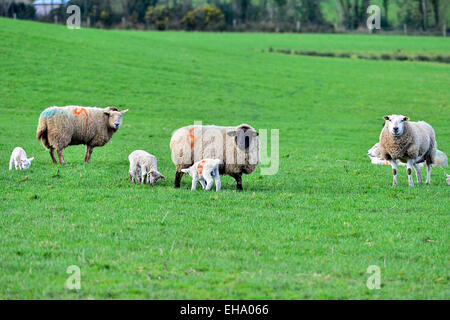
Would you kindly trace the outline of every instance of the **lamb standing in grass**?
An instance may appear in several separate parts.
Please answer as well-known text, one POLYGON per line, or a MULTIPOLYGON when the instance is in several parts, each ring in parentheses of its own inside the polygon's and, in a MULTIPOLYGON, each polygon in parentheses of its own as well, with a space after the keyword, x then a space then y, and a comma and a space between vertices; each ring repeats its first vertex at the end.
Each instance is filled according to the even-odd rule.
POLYGON ((14 164, 15 169, 18 170, 25 170, 29 168, 31 164, 31 163, 34 159, 34 157, 30 158, 27 158, 26 152, 20 147, 16 147, 13 151, 11 155, 9 166, 9 170, 12 170, 14 164))
POLYGON ((57 163, 53 152, 56 150, 60 164, 66 164, 63 155, 63 150, 70 145, 77 145, 82 144, 86 145, 85 163, 89 163, 93 149, 104 145, 110 140, 113 135, 120 127, 122 123, 122 115, 129 110, 120 111, 114 107, 108 107, 103 109, 91 107, 67 106, 65 107, 51 107, 44 110, 41 114, 39 120, 36 136, 49 151, 53 164, 57 163))
POLYGON ((219 172, 219 165, 222 160, 216 159, 204 159, 195 163, 190 167, 186 169, 182 169, 182 173, 187 173, 191 176, 192 180, 192 184, 191 191, 196 189, 197 182, 200 182, 204 190, 211 190, 213 183, 213 178, 216 185, 216 191, 220 191, 221 187, 221 184, 219 172))
POLYGON ((380 134, 380 149, 381 159, 389 161, 393 170, 393 185, 397 186, 397 161, 406 162, 409 185, 414 186, 412 178, 412 166, 415 169, 418 183, 421 184, 422 180, 420 169, 418 163, 425 161, 427 166, 427 177, 426 184, 430 183, 432 164, 435 160, 437 144, 436 146, 435 132, 430 125, 423 121, 417 122, 410 122, 408 117, 401 115, 391 115, 389 116, 384 116, 385 121, 385 125, 380 134))
POLYGON ((128 158, 130 163, 129 174, 130 181, 135 184, 137 179, 139 183, 145 184, 148 182, 153 186, 157 181, 158 179, 167 180, 157 169, 157 161, 156 157, 143 150, 136 150, 131 153, 128 158))

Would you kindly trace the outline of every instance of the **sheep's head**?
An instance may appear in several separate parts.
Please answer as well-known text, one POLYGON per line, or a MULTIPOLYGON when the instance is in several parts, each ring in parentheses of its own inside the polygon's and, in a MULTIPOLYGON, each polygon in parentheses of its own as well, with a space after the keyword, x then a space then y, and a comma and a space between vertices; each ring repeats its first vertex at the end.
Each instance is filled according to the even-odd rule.
POLYGON ((402 135, 404 130, 405 124, 405 122, 409 121, 409 118, 405 116, 401 115, 391 115, 389 116, 384 116, 385 124, 390 133, 396 136, 402 135))
POLYGON ((34 159, 34 157, 30 158, 24 159, 21 160, 22 168, 27 169, 30 167, 31 163, 34 159))
POLYGON ((249 147, 253 138, 258 136, 259 134, 250 126, 246 124, 242 124, 238 126, 237 125, 236 129, 228 132, 227 133, 228 136, 235 137, 235 142, 239 149, 243 150, 247 150, 249 147))
POLYGON ((118 130, 122 124, 122 115, 128 111, 128 109, 121 111, 114 107, 108 107, 104 109, 104 114, 109 117, 108 118, 108 125, 111 129, 118 130))
POLYGON ((166 179, 161 173, 156 170, 152 170, 154 171, 150 171, 147 175, 149 183, 153 186, 159 179, 162 179, 164 182, 166 179))

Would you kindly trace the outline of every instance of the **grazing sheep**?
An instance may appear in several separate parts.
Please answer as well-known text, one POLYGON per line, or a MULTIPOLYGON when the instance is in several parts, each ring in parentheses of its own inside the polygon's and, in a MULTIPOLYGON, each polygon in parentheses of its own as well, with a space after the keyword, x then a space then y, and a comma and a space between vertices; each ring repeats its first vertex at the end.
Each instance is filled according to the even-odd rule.
POLYGON ((93 148, 105 145, 111 138, 114 133, 119 129, 122 123, 122 115, 129 110, 120 111, 114 107, 108 107, 103 109, 91 107, 67 106, 65 107, 51 107, 44 110, 41 114, 39 120, 36 136, 49 151, 53 164, 57 163, 53 152, 56 150, 60 164, 66 164, 63 155, 63 150, 70 145, 77 145, 82 144, 86 145, 86 153, 84 161, 89 164, 93 148))
MULTIPOLYGON (((368 155, 371 160, 372 164, 385 165, 389 165, 389 162, 387 160, 383 160, 381 159, 381 155, 379 149, 379 143, 378 141, 372 148, 368 150, 368 155)), ((441 167, 448 167, 448 158, 445 153, 439 150, 436 150, 436 154, 435 161, 432 165, 434 166, 441 167)), ((416 164, 420 167, 424 166, 424 162, 421 162, 416 164)), ((398 161, 397 162, 398 165, 406 166, 406 164, 398 161)))
POLYGON ((34 159, 34 157, 30 158, 27 158, 26 152, 20 147, 16 147, 13 151, 10 158, 9 169, 10 170, 12 170, 14 164, 15 169, 18 170, 25 170, 29 168, 31 164, 31 163, 34 159))
POLYGON ((184 173, 188 173, 192 178, 192 184, 191 191, 196 189, 197 182, 200 182, 204 190, 210 190, 213 184, 213 178, 216 185, 216 191, 220 191, 221 187, 221 184, 219 172, 219 165, 222 160, 216 159, 204 159, 197 162, 187 169, 180 170, 184 173))
POLYGON ((435 161, 436 151, 436 144, 435 133, 433 129, 430 125, 423 121, 417 122, 410 122, 408 117, 401 115, 392 115, 388 116, 384 116, 385 121, 385 125, 380 134, 380 149, 381 159, 389 161, 393 170, 393 185, 397 186, 397 160, 407 164, 407 170, 409 186, 414 186, 412 178, 412 166, 415 169, 418 183, 421 184, 422 180, 420 169, 418 163, 425 161, 427 166, 427 178, 426 183, 429 184, 431 175, 432 165, 435 161))
POLYGON ((176 165, 175 188, 179 188, 183 173, 182 169, 188 168, 194 163, 203 159, 219 159, 221 162, 219 166, 219 170, 220 174, 228 174, 236 180, 238 190, 243 190, 242 185, 242 174, 250 174, 254 172, 259 162, 259 142, 258 133, 250 126, 246 124, 242 124, 236 127, 209 126, 195 125, 183 127, 176 130, 173 135, 170 142, 170 146, 172 154, 172 161, 176 165))
POLYGON ((142 150, 136 150, 131 153, 128 158, 130 163, 129 174, 130 181, 134 184, 137 177, 138 182, 141 183, 146 184, 147 180, 152 186, 156 183, 158 179, 167 180, 157 169, 157 160, 155 156, 148 153, 142 150))

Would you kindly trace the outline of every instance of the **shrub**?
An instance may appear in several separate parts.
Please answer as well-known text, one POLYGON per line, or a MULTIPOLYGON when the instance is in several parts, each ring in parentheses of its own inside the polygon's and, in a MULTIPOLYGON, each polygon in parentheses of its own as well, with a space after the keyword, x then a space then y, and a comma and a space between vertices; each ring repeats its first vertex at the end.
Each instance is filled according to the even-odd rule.
POLYGON ((193 10, 186 13, 181 22, 187 30, 216 30, 220 29, 224 27, 224 14, 217 8, 205 5, 201 8, 197 8, 193 10))
POLYGON ((153 25, 159 30, 165 30, 167 27, 169 23, 170 19, 170 10, 164 5, 160 5, 155 7, 150 5, 147 9, 145 16, 145 20, 148 25, 153 25))

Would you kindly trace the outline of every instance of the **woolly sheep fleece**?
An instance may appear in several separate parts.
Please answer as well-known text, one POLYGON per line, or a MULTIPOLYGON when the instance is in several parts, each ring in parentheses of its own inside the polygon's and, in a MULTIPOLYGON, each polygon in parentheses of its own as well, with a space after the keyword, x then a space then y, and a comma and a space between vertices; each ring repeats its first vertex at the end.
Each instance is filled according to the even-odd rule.
POLYGON ((116 118, 120 116, 120 125, 121 123, 121 115, 127 111, 120 111, 113 107, 104 108, 71 106, 63 107, 51 107, 44 110, 41 114, 39 120, 36 136, 48 150, 62 150, 70 145, 75 145, 84 144, 93 147, 103 146, 110 140, 112 136, 119 128, 115 128, 111 122, 116 120, 111 120, 112 117, 116 118), (111 114, 109 116, 105 112, 111 114))
POLYGON ((429 124, 423 121, 415 122, 409 121, 405 121, 403 134, 395 138, 388 130, 388 121, 387 121, 380 135, 380 151, 381 159, 386 160, 398 160, 405 162, 409 159, 418 159, 418 162, 427 161, 427 165, 435 162, 436 150, 435 132, 429 124))
POLYGON ((259 146, 259 137, 253 136, 250 140, 249 145, 247 150, 238 148, 235 137, 226 134, 243 128, 256 132, 250 125, 243 124, 236 127, 228 127, 209 125, 205 126, 193 125, 180 128, 174 132, 170 142, 170 146, 172 153, 172 160, 176 167, 177 172, 181 172, 181 169, 188 168, 194 163, 203 159, 221 159, 219 170, 221 174, 250 174, 255 171, 260 159, 259 146))

